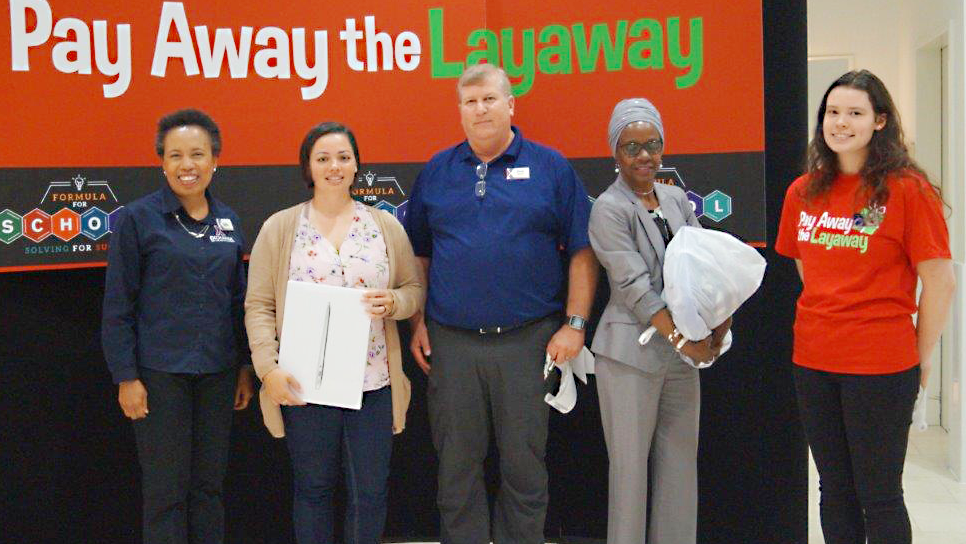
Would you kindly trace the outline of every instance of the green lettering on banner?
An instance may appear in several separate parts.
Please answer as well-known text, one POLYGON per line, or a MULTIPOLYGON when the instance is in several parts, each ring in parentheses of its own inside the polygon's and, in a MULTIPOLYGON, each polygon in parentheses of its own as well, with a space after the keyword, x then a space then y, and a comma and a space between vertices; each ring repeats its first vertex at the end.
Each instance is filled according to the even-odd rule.
POLYGON ((679 17, 672 17, 667 19, 668 37, 668 51, 671 64, 678 68, 689 68, 688 73, 675 78, 676 87, 680 89, 692 86, 700 79, 703 67, 703 19, 699 17, 690 20, 690 43, 687 56, 682 53, 682 41, 679 17))
POLYGON ((470 34, 467 40, 467 45, 472 46, 479 46, 480 42, 485 42, 485 49, 472 51, 467 55, 467 65, 471 65, 479 63, 484 60, 490 64, 499 65, 499 51, 498 37, 493 31, 486 29, 477 29, 470 34))
POLYGON ((513 95, 524 95, 532 89, 537 71, 543 74, 574 74, 574 56, 581 73, 596 72, 601 56, 607 71, 623 70, 625 57, 630 67, 637 70, 664 70, 666 57, 672 66, 681 70, 674 78, 675 88, 684 89, 695 85, 702 77, 704 56, 703 17, 688 19, 686 30, 682 31, 680 17, 668 17, 665 29, 659 20, 648 18, 636 19, 630 26, 627 20, 617 20, 612 27, 607 23, 595 23, 588 29, 584 23, 575 23, 570 27, 554 23, 540 29, 538 41, 535 27, 522 30, 520 42, 515 44, 514 27, 505 27, 498 32, 485 28, 472 30, 467 36, 465 61, 446 61, 445 50, 444 8, 429 9, 431 60, 431 74, 433 78, 458 78, 465 66, 485 62, 504 67, 511 80, 513 95), (537 41, 541 47, 537 52, 537 41))
POLYGON ((430 28, 431 58, 431 76, 434 78, 451 78, 460 76, 464 67, 464 63, 455 61, 450 62, 444 61, 444 43, 443 8, 434 8, 429 10, 430 28))
POLYGON ((589 45, 585 31, 583 22, 572 25, 574 43, 581 72, 586 73, 595 71, 600 52, 602 52, 605 59, 605 63, 607 71, 618 71, 622 69, 627 27, 627 21, 618 21, 616 34, 612 43, 610 39, 610 31, 607 23, 599 23, 591 26, 589 45))
POLYGON ((543 28, 539 36, 539 41, 543 44, 549 44, 551 39, 557 37, 556 45, 548 45, 540 50, 537 57, 537 63, 542 74, 573 74, 571 51, 571 34, 565 26, 557 24, 552 24, 543 28))
POLYGON ((628 62, 634 69, 664 69, 663 29, 660 22, 654 19, 639 19, 632 24, 628 35, 633 38, 641 37, 643 31, 647 31, 647 38, 631 44, 628 53, 628 62))
POLYGON ((527 29, 522 31, 522 61, 520 65, 516 64, 514 56, 513 28, 506 28, 501 31, 502 39, 501 46, 503 50, 503 66, 509 78, 522 78, 519 82, 512 85, 513 94, 519 96, 529 91, 533 84, 535 67, 534 56, 535 47, 534 42, 534 29, 527 29))

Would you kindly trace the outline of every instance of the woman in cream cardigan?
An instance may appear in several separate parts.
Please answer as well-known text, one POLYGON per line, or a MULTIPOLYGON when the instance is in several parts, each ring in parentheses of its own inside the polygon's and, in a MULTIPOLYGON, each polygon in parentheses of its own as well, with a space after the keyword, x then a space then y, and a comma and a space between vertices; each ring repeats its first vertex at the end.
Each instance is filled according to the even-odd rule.
POLYGON ((393 434, 403 431, 411 387, 402 369, 399 339, 395 321, 410 317, 423 303, 424 290, 410 243, 401 225, 392 215, 354 201, 349 192, 359 167, 359 154, 354 134, 342 124, 327 122, 310 129, 300 148, 301 173, 312 192, 312 200, 274 214, 265 222, 252 248, 246 304, 246 322, 254 367, 263 384, 259 396, 265 424, 274 437, 286 436, 295 482, 293 517, 298 544, 332 543, 334 520, 332 498, 342 465, 348 491, 345 531, 346 543, 378 543, 386 518, 386 493, 393 434), (366 289, 363 300, 372 322, 361 410, 306 404, 300 399, 298 382, 277 364, 287 281, 292 280, 366 289))

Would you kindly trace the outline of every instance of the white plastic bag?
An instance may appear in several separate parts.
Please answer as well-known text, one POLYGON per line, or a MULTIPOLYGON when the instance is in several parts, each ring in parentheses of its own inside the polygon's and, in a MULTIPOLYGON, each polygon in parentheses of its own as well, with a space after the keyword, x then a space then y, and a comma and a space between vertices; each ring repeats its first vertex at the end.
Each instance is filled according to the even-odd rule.
POLYGON ((927 416, 927 399, 925 389, 920 385, 918 390, 918 394, 914 405, 914 409, 912 417, 912 422, 911 426, 915 429, 920 431, 924 431, 928 429, 927 416))
MULTIPOLYGON (((699 341, 711 334, 711 330, 725 321, 758 289, 763 279, 766 262, 756 250, 727 233, 685 226, 676 233, 666 249, 663 269, 664 283, 663 299, 679 332, 689 341, 699 341)), ((639 341, 643 346, 657 330, 651 327, 641 335, 639 341)), ((724 353, 731 344, 730 332, 720 352, 724 353)), ((682 356, 689 364, 703 368, 710 365, 696 365, 682 356)))

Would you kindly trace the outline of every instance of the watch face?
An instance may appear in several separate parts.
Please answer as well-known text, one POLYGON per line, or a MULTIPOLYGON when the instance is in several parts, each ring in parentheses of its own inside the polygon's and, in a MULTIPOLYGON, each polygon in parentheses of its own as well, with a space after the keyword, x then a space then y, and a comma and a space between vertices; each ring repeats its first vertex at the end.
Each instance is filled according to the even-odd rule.
POLYGON ((574 315, 575 316, 570 316, 568 322, 569 326, 575 329, 580 330, 584 328, 585 324, 585 320, 583 317, 574 315))

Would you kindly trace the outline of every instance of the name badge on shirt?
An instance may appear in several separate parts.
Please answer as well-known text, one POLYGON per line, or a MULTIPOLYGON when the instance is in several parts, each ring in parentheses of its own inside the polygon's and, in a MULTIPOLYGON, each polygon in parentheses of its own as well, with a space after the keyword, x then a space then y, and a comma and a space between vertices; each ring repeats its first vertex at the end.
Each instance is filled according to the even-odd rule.
POLYGON ((219 230, 223 231, 227 231, 229 232, 234 230, 233 224, 230 218, 217 218, 216 221, 219 230))
POLYGON ((530 174, 529 167, 517 167, 513 168, 506 168, 506 180, 510 181, 515 180, 525 180, 530 179, 530 174))
MULTIPOLYGON (((235 241, 233 237, 227 235, 224 231, 220 224, 222 220, 217 218, 215 228, 215 233, 209 237, 211 242, 223 242, 234 243, 235 241)), ((230 220, 225 219, 224 221, 228 221, 230 227, 230 220)))

